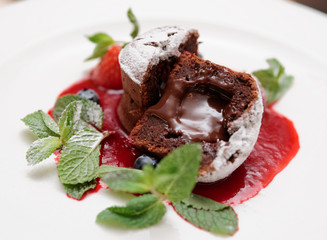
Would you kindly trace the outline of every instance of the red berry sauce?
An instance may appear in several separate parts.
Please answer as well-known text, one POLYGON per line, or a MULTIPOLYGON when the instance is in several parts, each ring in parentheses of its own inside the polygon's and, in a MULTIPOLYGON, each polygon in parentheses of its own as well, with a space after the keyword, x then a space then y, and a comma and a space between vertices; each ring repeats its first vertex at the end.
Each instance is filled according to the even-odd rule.
MULTIPOLYGON (((282 171, 296 154, 299 148, 299 142, 298 135, 292 122, 271 108, 266 108, 263 117, 262 124, 258 140, 252 152, 248 158, 235 172, 225 179, 209 184, 198 184, 193 192, 220 202, 233 205, 239 204, 253 197, 258 194, 260 190, 266 187, 280 171, 282 171)), ((133 167, 134 161, 141 154, 134 148, 133 148, 126 132, 118 119, 117 110, 118 105, 121 98, 122 91, 110 90, 97 86, 90 79, 85 79, 73 85, 59 95, 74 94, 85 88, 92 89, 98 93, 100 100, 100 104, 104 112, 103 130, 113 131, 114 133, 104 140, 101 152, 101 164, 107 164, 122 167, 133 167)))
POLYGON ((85 79, 73 85, 61 93, 59 97, 68 94, 77 94, 81 90, 85 88, 89 89, 93 89, 98 95, 100 100, 100 104, 102 108, 104 113, 103 130, 114 132, 102 142, 101 157, 100 164, 106 164, 121 167, 133 167, 134 161, 140 154, 135 148, 131 147, 130 140, 128 137, 128 133, 125 131, 118 118, 117 110, 122 94, 122 90, 109 90, 99 86, 93 83, 93 81, 89 79, 85 79))
POLYGON ((275 111, 271 108, 266 108, 263 115, 262 124, 258 139, 250 155, 244 163, 229 176, 227 178, 211 184, 198 184, 194 190, 195 193, 210 198, 219 202, 231 205, 239 204, 257 195, 261 189, 265 188, 273 179, 278 173, 284 169, 296 154, 299 148, 299 141, 297 133, 292 122, 285 117, 275 111))

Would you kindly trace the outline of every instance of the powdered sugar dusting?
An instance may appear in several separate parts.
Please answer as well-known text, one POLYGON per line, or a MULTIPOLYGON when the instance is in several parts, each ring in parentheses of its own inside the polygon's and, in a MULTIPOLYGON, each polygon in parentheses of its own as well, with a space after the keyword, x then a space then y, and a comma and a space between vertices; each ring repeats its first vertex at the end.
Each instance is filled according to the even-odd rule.
POLYGON ((219 146, 216 157, 212 164, 215 170, 210 172, 202 172, 202 174, 198 179, 199 182, 213 182, 224 178, 228 176, 242 164, 247 158, 251 152, 257 140, 259 133, 261 125, 261 121, 263 112, 263 107, 261 91, 260 91, 259 86, 257 90, 258 96, 256 102, 252 105, 248 111, 244 112, 240 117, 229 124, 228 131, 231 135, 229 140, 227 143, 223 141, 218 141, 219 146), (230 161, 231 157, 234 160, 230 161))
POLYGON ((122 70, 136 83, 141 84, 144 76, 148 68, 159 63, 161 61, 169 59, 171 57, 179 57, 181 53, 179 50, 180 45, 185 43, 190 35, 198 31, 192 29, 174 26, 167 26, 153 29, 141 35, 136 38, 129 44, 125 48, 121 50, 119 57, 119 62, 122 70))

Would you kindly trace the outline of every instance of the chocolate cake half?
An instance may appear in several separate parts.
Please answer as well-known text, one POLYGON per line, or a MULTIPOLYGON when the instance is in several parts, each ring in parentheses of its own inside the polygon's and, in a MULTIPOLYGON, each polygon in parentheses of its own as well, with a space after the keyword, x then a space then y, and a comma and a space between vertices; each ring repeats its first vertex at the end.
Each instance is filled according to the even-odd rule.
POLYGON ((144 112, 148 107, 158 102, 160 98, 170 72, 174 63, 183 51, 188 51, 193 53, 197 53, 198 44, 197 42, 198 34, 197 30, 173 26, 167 26, 153 29, 136 38, 122 50, 119 56, 119 61, 121 68, 121 73, 124 92, 123 100, 119 106, 118 115, 124 127, 129 131, 133 128, 144 112))
POLYGON ((184 52, 177 61, 169 76, 164 92, 158 103, 148 108, 140 120, 131 132, 130 136, 133 140, 135 146, 144 151, 162 158, 174 149, 189 142, 202 142, 203 154, 198 181, 203 182, 212 182, 226 177, 242 164, 251 152, 259 133, 263 110, 262 97, 256 81, 249 74, 237 72, 225 67, 204 60, 189 52, 184 52))

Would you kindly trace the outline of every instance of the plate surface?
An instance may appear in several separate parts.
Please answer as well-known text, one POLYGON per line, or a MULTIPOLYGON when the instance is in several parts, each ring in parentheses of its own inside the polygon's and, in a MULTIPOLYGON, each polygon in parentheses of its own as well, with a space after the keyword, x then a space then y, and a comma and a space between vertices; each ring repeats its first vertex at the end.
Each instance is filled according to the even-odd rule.
POLYGON ((123 204, 129 197, 103 189, 80 202, 67 198, 57 176, 54 161, 49 160, 33 168, 26 166, 25 153, 34 138, 19 119, 40 108, 45 111, 52 106, 58 94, 65 88, 81 78, 95 65, 96 61, 85 63, 84 59, 91 53, 93 46, 83 37, 99 31, 108 32, 117 39, 129 40, 130 27, 125 13, 130 5, 140 21, 143 32, 153 27, 165 25, 182 25, 197 28, 201 36, 200 52, 208 59, 236 70, 249 72, 266 67, 265 59, 275 57, 283 63, 287 72, 295 76, 294 86, 276 106, 277 110, 293 120, 300 137, 301 150, 286 169, 275 178, 271 184, 254 198, 235 208, 239 218, 239 231, 230 239, 323 239, 327 232, 325 217, 327 210, 326 174, 327 162, 325 157, 327 125, 327 82, 325 72, 327 68, 327 16, 313 10, 283 1, 238 0, 220 1, 202 0, 200 6, 198 1, 166 1, 154 4, 147 1, 84 1, 80 0, 60 1, 31 0, 0 9, 0 60, 1 158, 1 174, 0 239, 127 239, 216 239, 220 237, 198 229, 183 220, 168 206, 166 216, 158 225, 142 230, 124 230, 103 227, 95 223, 96 214, 108 206, 123 204))

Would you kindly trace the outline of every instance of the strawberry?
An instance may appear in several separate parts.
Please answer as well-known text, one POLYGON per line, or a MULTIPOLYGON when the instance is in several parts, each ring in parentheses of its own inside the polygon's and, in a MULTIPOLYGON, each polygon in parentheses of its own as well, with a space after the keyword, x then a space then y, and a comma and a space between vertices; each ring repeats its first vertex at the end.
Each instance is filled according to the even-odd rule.
MULTIPOLYGON (((92 55, 87 58, 86 61, 98 58, 101 58, 101 60, 97 66, 91 71, 90 77, 93 82, 98 85, 110 89, 122 89, 121 72, 118 57, 122 47, 116 43, 124 43, 122 42, 117 42, 109 35, 105 33, 100 32, 88 37, 88 39, 96 45, 93 51, 92 55)), ((132 33, 129 35, 134 39, 138 34, 139 29, 139 25, 137 19, 130 8, 127 13, 128 18, 134 27, 132 33)), ((129 42, 125 42, 124 46, 129 42)))
POLYGON ((109 89, 121 89, 122 87, 121 76, 120 64, 119 66, 118 56, 120 52, 121 46, 115 44, 110 47, 102 58, 98 65, 92 70, 91 75, 91 80, 93 80, 97 85, 102 86, 109 89))

